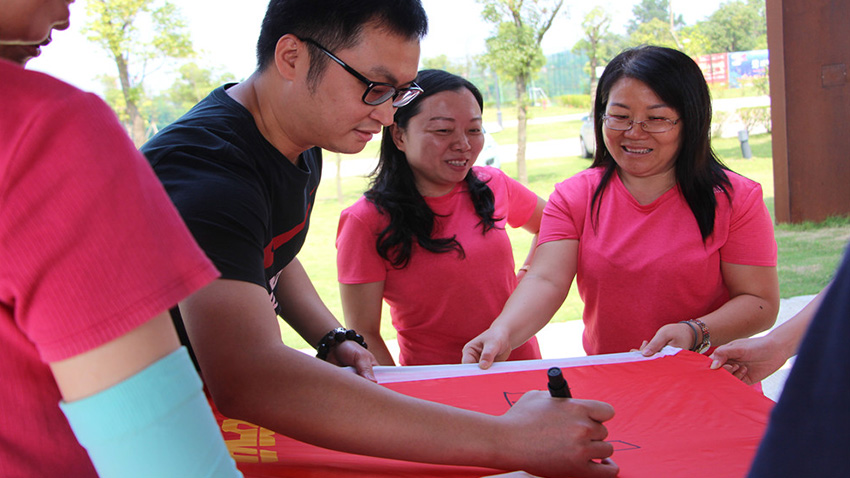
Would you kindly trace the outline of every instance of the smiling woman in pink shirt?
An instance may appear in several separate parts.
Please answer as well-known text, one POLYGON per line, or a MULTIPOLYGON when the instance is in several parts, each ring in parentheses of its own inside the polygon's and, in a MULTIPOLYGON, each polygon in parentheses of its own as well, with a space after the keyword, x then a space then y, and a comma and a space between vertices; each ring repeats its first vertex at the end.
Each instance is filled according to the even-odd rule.
MULTIPOLYGON (((517 283, 512 247, 504 227, 521 227, 534 235, 538 232, 545 201, 500 170, 492 167, 472 167, 485 142, 482 121, 482 97, 477 88, 465 79, 441 70, 420 71, 416 81, 425 92, 395 113, 394 124, 384 130, 379 164, 370 188, 356 203, 342 212, 337 238, 339 279, 346 323, 360 332, 381 364, 390 365, 395 363, 380 334, 382 299, 389 303, 392 322, 398 333, 399 360, 402 365, 460 363, 464 344, 487 328, 500 311, 517 283)), ((536 339, 531 336, 510 353, 510 360, 541 358, 536 339)))
POLYGON ((768 329, 774 323, 778 309, 777 251, 771 219, 764 203, 760 185, 725 168, 710 147, 711 100, 701 69, 687 55, 672 49, 651 46, 625 50, 607 66, 598 86, 594 115, 598 149, 591 167, 557 185, 544 211, 539 240, 532 267, 491 327, 464 347, 464 362, 477 362, 485 369, 547 323, 565 298, 574 278, 585 307, 583 345, 588 354, 617 353, 637 349, 650 356, 667 344, 703 353, 715 346, 768 329))

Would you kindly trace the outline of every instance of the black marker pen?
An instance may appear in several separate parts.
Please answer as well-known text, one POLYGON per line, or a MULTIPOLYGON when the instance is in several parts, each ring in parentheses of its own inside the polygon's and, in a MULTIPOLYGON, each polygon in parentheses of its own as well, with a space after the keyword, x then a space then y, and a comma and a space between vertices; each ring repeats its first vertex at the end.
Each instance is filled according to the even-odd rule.
POLYGON ((567 383, 559 367, 551 367, 548 371, 548 387, 551 397, 568 398, 572 397, 567 383))

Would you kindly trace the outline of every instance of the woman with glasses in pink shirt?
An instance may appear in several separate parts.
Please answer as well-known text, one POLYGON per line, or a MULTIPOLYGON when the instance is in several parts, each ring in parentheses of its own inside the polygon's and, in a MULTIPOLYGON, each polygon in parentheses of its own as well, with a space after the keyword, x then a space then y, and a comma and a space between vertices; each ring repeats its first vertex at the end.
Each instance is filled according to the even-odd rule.
POLYGON ((488 367, 545 325, 564 300, 574 278, 585 306, 583 344, 587 354, 607 354, 639 349, 648 356, 669 345, 704 353, 715 346, 768 329, 774 323, 778 309, 777 251, 771 219, 765 206, 760 185, 725 168, 710 146, 711 99, 700 68, 683 52, 651 45, 624 51, 610 62, 600 80, 593 113, 598 147, 591 167, 557 185, 544 211, 538 245, 531 268, 491 327, 464 347, 464 360, 488 367))

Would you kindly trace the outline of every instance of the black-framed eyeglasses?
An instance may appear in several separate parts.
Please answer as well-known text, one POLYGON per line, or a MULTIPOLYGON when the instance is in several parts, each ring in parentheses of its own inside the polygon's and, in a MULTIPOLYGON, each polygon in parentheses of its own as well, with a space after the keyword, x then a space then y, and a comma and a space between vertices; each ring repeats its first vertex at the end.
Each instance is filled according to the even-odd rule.
POLYGON ((680 118, 673 120, 666 118, 655 118, 642 121, 635 121, 626 117, 603 115, 602 119, 606 127, 612 130, 619 131, 626 131, 631 130, 634 124, 639 124, 642 130, 648 133, 663 133, 671 130, 682 119, 680 118))
POLYGON ((353 76, 368 86, 361 99, 365 104, 373 106, 379 105, 391 99, 393 107, 401 107, 406 105, 424 91, 413 81, 409 87, 403 88, 398 88, 392 84, 372 81, 365 77, 318 43, 311 39, 302 39, 302 41, 312 44, 319 49, 331 59, 342 67, 353 76))

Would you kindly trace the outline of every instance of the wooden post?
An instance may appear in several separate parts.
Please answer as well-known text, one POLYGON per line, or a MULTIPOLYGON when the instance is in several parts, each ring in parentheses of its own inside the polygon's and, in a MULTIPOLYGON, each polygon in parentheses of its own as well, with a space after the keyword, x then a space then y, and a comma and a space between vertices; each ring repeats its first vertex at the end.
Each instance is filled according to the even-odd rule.
POLYGON ((850 81, 848 69, 850 65, 850 36, 846 33, 850 18, 850 3, 846 0, 766 0, 766 8, 770 62, 770 84, 775 202, 775 215, 778 223, 812 221, 818 222, 835 215, 850 216, 850 81))

